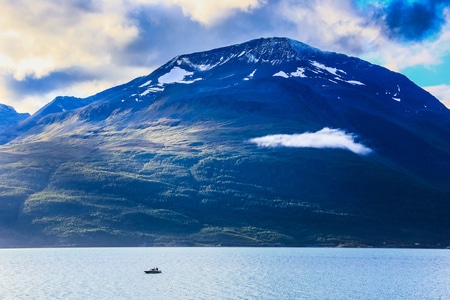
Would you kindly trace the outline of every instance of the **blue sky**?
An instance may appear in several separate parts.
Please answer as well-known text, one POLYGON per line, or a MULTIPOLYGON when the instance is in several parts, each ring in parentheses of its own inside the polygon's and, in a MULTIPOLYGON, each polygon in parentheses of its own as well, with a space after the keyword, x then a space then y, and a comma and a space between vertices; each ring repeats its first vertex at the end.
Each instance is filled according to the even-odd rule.
POLYGON ((63 1, 43 0, 0 0, 0 103, 11 105, 19 112, 34 112, 60 94, 84 97, 149 73, 176 55, 206 50, 238 43, 261 37, 282 36, 298 40, 323 50, 339 52, 362 58, 406 75, 416 83, 431 92, 450 108, 450 0, 358 0, 136 0, 67 0, 63 1))

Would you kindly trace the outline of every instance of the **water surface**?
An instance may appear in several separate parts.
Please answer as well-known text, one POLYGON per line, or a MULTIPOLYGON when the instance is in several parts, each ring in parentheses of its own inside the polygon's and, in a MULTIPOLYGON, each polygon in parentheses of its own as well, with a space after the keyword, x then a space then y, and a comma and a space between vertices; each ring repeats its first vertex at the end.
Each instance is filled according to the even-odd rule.
POLYGON ((445 250, 299 248, 219 248, 70 248, 48 249, 0 249, 0 299, 229 299, 450 299, 450 250, 445 250), (145 274, 143 270, 156 266, 163 270, 163 274, 145 274))

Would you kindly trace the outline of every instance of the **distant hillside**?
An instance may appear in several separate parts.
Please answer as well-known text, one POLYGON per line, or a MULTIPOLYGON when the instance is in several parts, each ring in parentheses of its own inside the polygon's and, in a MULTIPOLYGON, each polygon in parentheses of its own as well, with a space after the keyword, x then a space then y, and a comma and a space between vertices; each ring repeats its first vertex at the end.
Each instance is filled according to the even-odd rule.
POLYGON ((287 38, 267 38, 203 52, 177 56, 150 74, 84 99, 69 97, 58 97, 25 121, 4 133, 0 152, 0 246, 116 246, 145 245, 306 246, 444 247, 450 244, 450 113, 442 103, 402 75, 353 57, 319 50, 287 38))
POLYGON ((0 104, 0 135, 2 134, 1 133, 10 129, 23 120, 30 116, 28 113, 17 113, 15 109, 9 106, 2 104, 0 104))

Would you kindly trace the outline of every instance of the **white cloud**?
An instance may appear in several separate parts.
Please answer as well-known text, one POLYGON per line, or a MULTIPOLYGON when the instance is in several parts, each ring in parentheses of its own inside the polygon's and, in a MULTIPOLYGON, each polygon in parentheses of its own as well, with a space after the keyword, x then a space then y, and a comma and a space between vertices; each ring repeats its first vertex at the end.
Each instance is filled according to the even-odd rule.
POLYGON ((443 103, 446 107, 450 109, 450 85, 442 85, 423 87, 423 88, 434 96, 443 103))
POLYGON ((450 48, 450 9, 446 9, 444 12, 446 22, 439 35, 432 39, 428 39, 417 42, 401 43, 389 40, 385 37, 379 37, 374 44, 372 49, 369 48, 361 57, 375 63, 386 67, 394 71, 400 72, 408 67, 419 65, 429 67, 442 64, 445 56, 448 55, 450 48))
POLYGON ((38 2, 26 1, 16 1, 2 4, 2 9, 0 21, 0 28, 9 29, 0 31, 0 52, 5 59, 0 62, 0 68, 11 72, 16 80, 22 80, 29 76, 35 78, 41 78, 56 70, 78 65, 92 69, 110 62, 111 53, 126 46, 138 36, 138 30, 135 24, 126 18, 126 9, 119 5, 111 5, 116 1, 110 2, 105 1, 97 10, 85 11, 63 2, 43 0, 38 2))
MULTIPOLYGON (((14 102, 0 101, 0 103, 7 103, 15 108, 19 112, 26 112, 33 113, 43 107, 43 105, 49 102, 58 96, 71 95, 75 95, 80 98, 87 97, 116 85, 122 84, 123 80, 117 80, 115 81, 108 77, 108 80, 91 80, 83 81, 69 85, 69 84, 56 90, 50 90, 50 91, 37 94, 31 94, 23 96, 19 101, 14 102)), ((0 95, 9 93, 0 87, 0 95)))
POLYGON ((372 47, 374 42, 378 40, 382 34, 379 27, 369 22, 366 16, 360 15, 353 4, 351 0, 333 1, 322 0, 312 1, 304 1, 281 1, 276 10, 277 13, 294 24, 297 27, 296 38, 302 41, 325 50, 329 50, 341 52, 349 54, 357 54, 372 47))
POLYGON ((380 23, 364 14, 354 5, 354 1, 350 0, 334 1, 322 0, 312 1, 300 0, 298 1, 280 1, 275 12, 294 24, 296 28, 295 38, 306 43, 324 50, 334 51, 357 56, 395 71, 400 72, 408 67, 419 65, 430 66, 441 64, 445 55, 450 51, 450 9, 444 9, 445 24, 441 31, 440 35, 432 39, 406 43, 389 39, 380 23))
POLYGON ((393 71, 400 72, 406 68, 418 65, 429 67, 440 65, 450 49, 450 21, 443 32, 443 34, 436 40, 422 41, 419 43, 401 44, 386 40, 380 41, 377 46, 372 51, 368 51, 360 56, 361 57, 374 63, 384 66, 393 71))
POLYGON ((306 148, 330 148, 345 149, 360 155, 368 155, 372 150, 354 140, 355 136, 338 129, 333 129, 325 127, 321 130, 313 133, 309 132, 298 134, 285 134, 269 135, 251 139, 250 142, 254 143, 261 147, 283 147, 306 148))
POLYGON ((188 16, 193 20, 197 21, 205 25, 211 25, 218 21, 225 19, 235 12, 240 10, 241 11, 248 12, 252 10, 265 5, 268 0, 213 0, 215 1, 207 0, 156 0, 152 2, 155 2, 174 5, 179 5, 182 9, 183 13, 188 16))

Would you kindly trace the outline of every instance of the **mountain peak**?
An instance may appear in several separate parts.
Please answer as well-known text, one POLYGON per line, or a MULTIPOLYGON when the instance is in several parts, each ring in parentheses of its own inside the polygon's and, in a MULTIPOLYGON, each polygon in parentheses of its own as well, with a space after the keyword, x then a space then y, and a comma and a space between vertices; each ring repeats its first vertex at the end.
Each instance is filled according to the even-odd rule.
POLYGON ((271 38, 262 38, 256 39, 243 43, 202 52, 180 55, 171 60, 166 66, 181 65, 187 66, 200 71, 208 70, 216 66, 224 64, 230 61, 236 61, 248 63, 259 63, 277 65, 282 63, 303 60, 307 54, 309 56, 320 51, 303 43, 282 37, 275 37, 271 38))
POLYGON ((12 107, 4 104, 0 104, 0 132, 4 131, 14 126, 28 117, 29 117, 29 113, 19 113, 12 107))
POLYGON ((0 104, 0 113, 5 113, 16 112, 14 108, 8 105, 2 104, 0 104))

